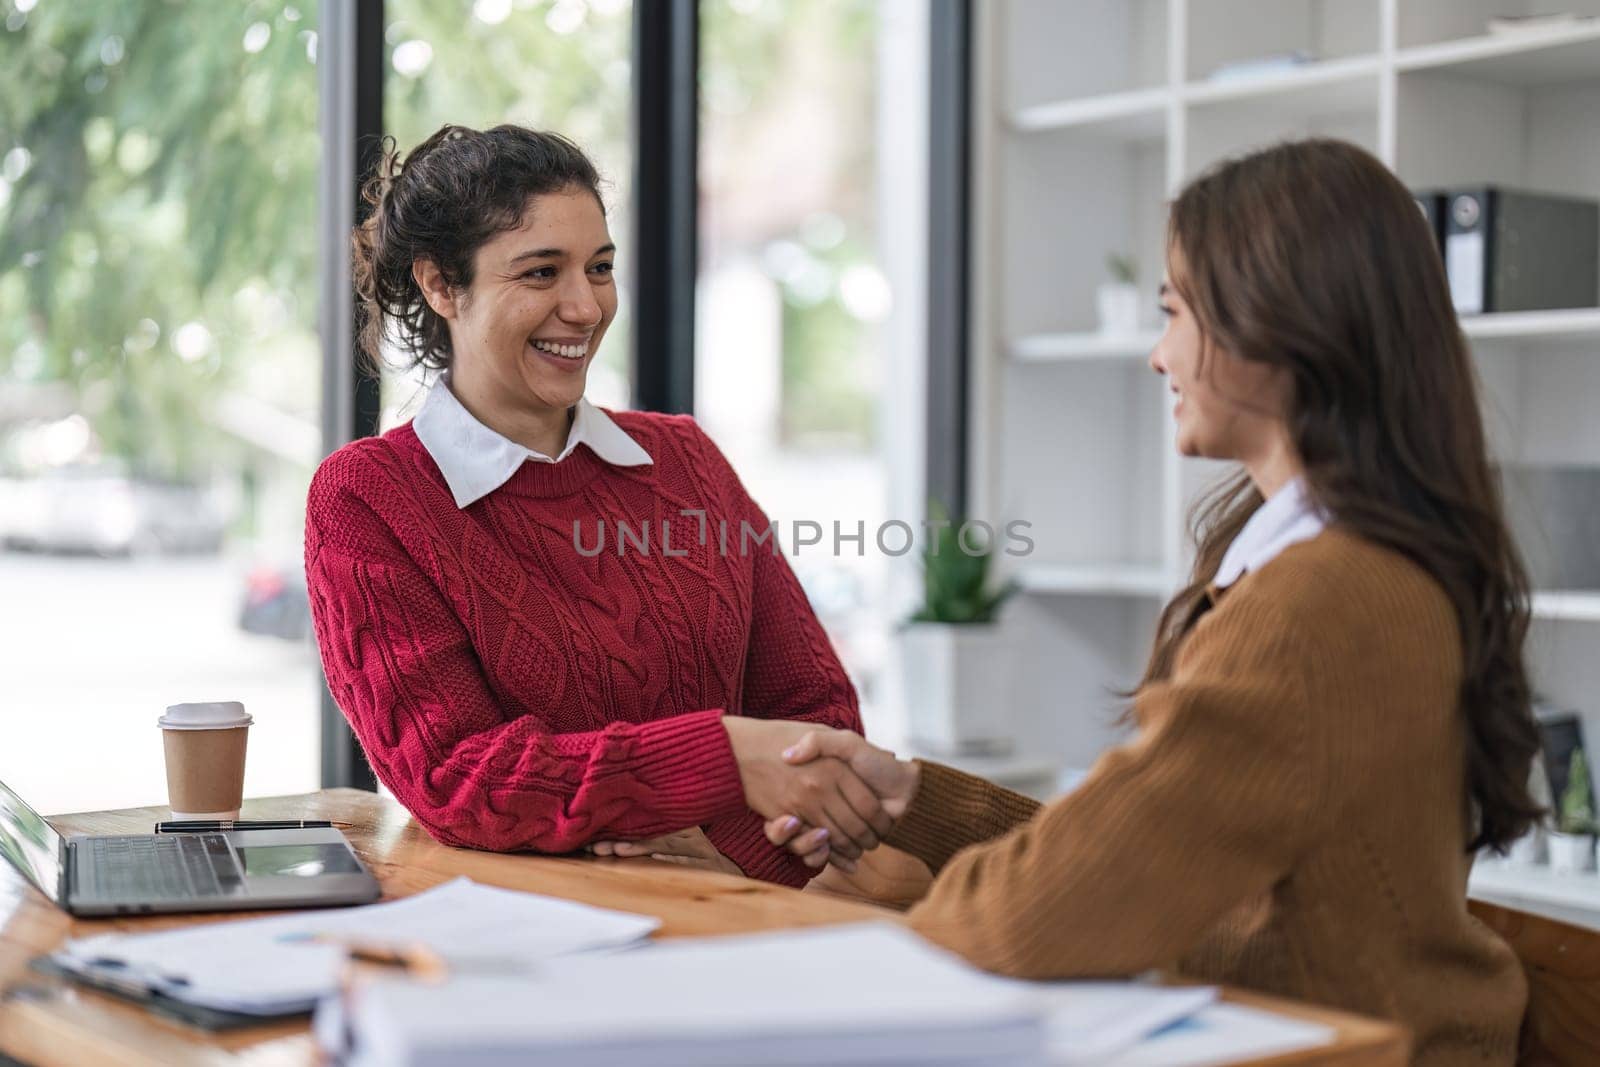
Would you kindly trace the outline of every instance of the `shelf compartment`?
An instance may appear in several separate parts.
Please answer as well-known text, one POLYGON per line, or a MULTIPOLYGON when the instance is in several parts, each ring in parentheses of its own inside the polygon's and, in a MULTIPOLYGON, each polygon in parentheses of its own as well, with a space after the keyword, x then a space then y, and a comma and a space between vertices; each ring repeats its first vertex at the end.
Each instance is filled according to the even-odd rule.
POLYGON ((1005 110, 1014 113, 1058 100, 1069 101, 1162 88, 1168 83, 1168 0, 1076 0, 1068 5, 1056 0, 1008 0, 1003 4, 985 5, 984 31, 978 35, 993 42, 993 77, 1005 110))
POLYGON ((1023 591, 1040 595, 1064 595, 1130 597, 1149 599, 1166 599, 1177 591, 1177 584, 1166 570, 1156 565, 1128 564, 1034 564, 1018 571, 1016 577, 1023 591))
POLYGON ((1383 3, 1375 0, 1187 0, 1185 67, 1191 80, 1205 79, 1221 68, 1249 63, 1265 58, 1299 52, 1313 57, 1314 61, 1327 63, 1377 52, 1382 44, 1383 3))
POLYGON ((1009 338, 1063 331, 1092 332, 1098 324, 1095 295, 1098 284, 1110 280, 1106 259, 1109 254, 1132 255, 1139 269, 1135 284, 1147 295, 1146 323, 1154 325, 1156 284, 1161 276, 1165 250, 1167 153, 1164 140, 1130 142, 1075 133, 1070 136, 1007 137, 1007 165, 999 176, 995 196, 999 246, 1007 249, 1005 315, 998 325, 998 337, 1009 338), (1030 190, 1051 189, 1049 198, 1030 197, 1030 190))
POLYGON ((1600 20, 1581 27, 1543 31, 1530 29, 1511 33, 1485 35, 1403 49, 1395 54, 1395 68, 1402 72, 1430 71, 1466 76, 1477 80, 1517 86, 1539 86, 1600 79, 1600 20))
POLYGON ((1027 335, 1012 340, 1007 347, 1007 355, 1015 361, 1036 363, 1117 360, 1143 361, 1160 340, 1161 332, 1153 330, 1142 330, 1131 334, 1115 334, 1088 332, 1071 332, 1027 335))
POLYGON ((1042 103, 1013 111, 1009 125, 1018 133, 1034 133, 1065 130, 1080 130, 1116 140, 1133 142, 1159 139, 1165 136, 1167 110, 1175 95, 1163 87, 1042 103))
POLYGON ((1089 564, 1091 570, 1124 564, 1164 565, 1162 522, 1165 494, 1163 475, 1166 445, 1163 429, 1167 392, 1153 374, 1130 373, 1131 362, 1091 361, 1075 365, 1069 375, 1050 365, 1001 362, 1001 408, 1007 415, 996 427, 995 481, 991 497, 1006 514, 995 513, 994 523, 1026 519, 1036 549, 1013 564, 1018 571, 1055 564, 1089 564), (1106 425, 1107 413, 1124 413, 1114 427, 1106 425))
POLYGON ((1183 89, 1187 119, 1184 174, 1192 177, 1218 162, 1289 139, 1317 136, 1344 138, 1377 154, 1379 125, 1377 117, 1381 82, 1381 64, 1375 55, 1333 61, 1240 82, 1190 84, 1183 89))

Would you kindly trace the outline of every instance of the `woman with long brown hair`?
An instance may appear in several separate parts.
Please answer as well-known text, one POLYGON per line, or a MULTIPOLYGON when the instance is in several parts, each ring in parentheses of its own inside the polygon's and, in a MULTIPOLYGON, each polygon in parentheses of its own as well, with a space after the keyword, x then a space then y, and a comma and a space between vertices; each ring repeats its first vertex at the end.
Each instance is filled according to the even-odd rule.
MULTIPOLYGON (((1186 187, 1171 208, 1163 308, 1169 323, 1149 362, 1176 394, 1177 445, 1184 454, 1239 461, 1244 471, 1201 511, 1192 582, 1164 610, 1145 676, 1132 700, 1137 736, 1099 759, 1083 785, 1047 808, 938 764, 898 761, 847 732, 813 732, 788 757, 799 763, 821 754, 849 760, 899 817, 886 843, 923 858, 938 875, 909 919, 920 932, 990 969, 1031 978, 1127 974, 1158 967, 1394 1019, 1411 1028, 1417 1064, 1511 1064, 1526 991, 1514 954, 1466 910, 1466 881, 1475 852, 1506 847, 1540 814, 1525 785, 1537 742, 1523 657, 1529 595, 1489 465, 1472 367, 1431 235, 1403 184, 1365 150, 1331 140, 1283 144, 1218 166, 1186 187)), ((774 842, 798 833, 794 819, 768 823, 774 842)))

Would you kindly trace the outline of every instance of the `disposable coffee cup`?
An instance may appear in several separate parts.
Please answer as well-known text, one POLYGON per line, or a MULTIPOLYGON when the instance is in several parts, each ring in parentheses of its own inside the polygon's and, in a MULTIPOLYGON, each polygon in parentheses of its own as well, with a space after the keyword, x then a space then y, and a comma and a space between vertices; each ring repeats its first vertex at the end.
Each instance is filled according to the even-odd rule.
POLYGON ((238 819, 242 801, 247 736, 253 719, 238 701, 176 704, 168 707, 158 722, 163 734, 169 801, 174 821, 238 819))

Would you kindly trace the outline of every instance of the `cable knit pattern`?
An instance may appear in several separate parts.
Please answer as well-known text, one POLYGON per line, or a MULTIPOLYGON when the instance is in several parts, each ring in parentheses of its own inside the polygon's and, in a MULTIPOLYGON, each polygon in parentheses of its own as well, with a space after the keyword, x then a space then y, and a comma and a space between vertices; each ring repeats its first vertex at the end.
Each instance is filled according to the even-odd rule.
POLYGON ((1398 554, 1335 528, 1292 547, 1220 595, 1184 638, 1171 678, 1144 688, 1135 699, 1139 736, 1102 756, 1078 790, 1045 807, 949 768, 925 763, 917 795, 887 842, 922 858, 939 873, 928 896, 908 914, 914 928, 984 967, 1019 976, 1060 978, 1128 974, 1169 966, 1202 981, 1230 983, 1395 1020, 1411 1028, 1416 1065, 1510 1067, 1527 990, 1514 953, 1466 910, 1468 833, 1459 630, 1446 594, 1421 568, 1398 554))
POLYGON ((611 412, 617 424, 651 453, 652 465, 614 468, 582 445, 559 464, 525 463, 504 486, 464 509, 457 508, 439 470, 409 424, 342 448, 323 463, 312 482, 307 509, 306 568, 316 635, 329 685, 379 777, 432 835, 447 844, 494 850, 569 851, 598 839, 639 839, 700 824, 716 847, 751 876, 799 886, 814 872, 765 840, 760 819, 745 806, 737 765, 719 717, 725 713, 801 720, 860 731, 856 694, 795 577, 773 542, 739 553, 741 522, 763 531, 769 523, 718 449, 689 417, 611 412), (619 552, 619 523, 637 533, 648 522, 648 553, 631 541, 619 552), (729 529, 728 552, 718 550, 722 522, 729 529), (663 522, 670 531, 671 556, 663 553, 663 522), (604 550, 591 554, 603 528, 604 550))

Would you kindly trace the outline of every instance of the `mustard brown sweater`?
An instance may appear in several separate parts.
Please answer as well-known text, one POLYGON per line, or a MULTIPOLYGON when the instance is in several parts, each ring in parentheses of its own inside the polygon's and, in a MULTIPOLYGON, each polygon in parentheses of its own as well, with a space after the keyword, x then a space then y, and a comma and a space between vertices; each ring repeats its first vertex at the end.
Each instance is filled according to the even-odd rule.
POLYGON ((919 791, 887 842, 926 861, 938 877, 908 918, 922 934, 990 970, 1032 979, 1124 975, 1162 966, 1203 981, 1226 983, 1394 1020, 1409 1028, 1418 1065, 1511 1065, 1527 991, 1518 962, 1506 944, 1467 912, 1469 813, 1465 784, 1465 722, 1460 708, 1461 646, 1455 615, 1442 589, 1414 562, 1333 527, 1313 540, 1293 546, 1221 594, 1183 640, 1172 675, 1136 696, 1137 737, 1102 756, 1080 788, 1047 807, 939 764, 923 763, 919 791))

